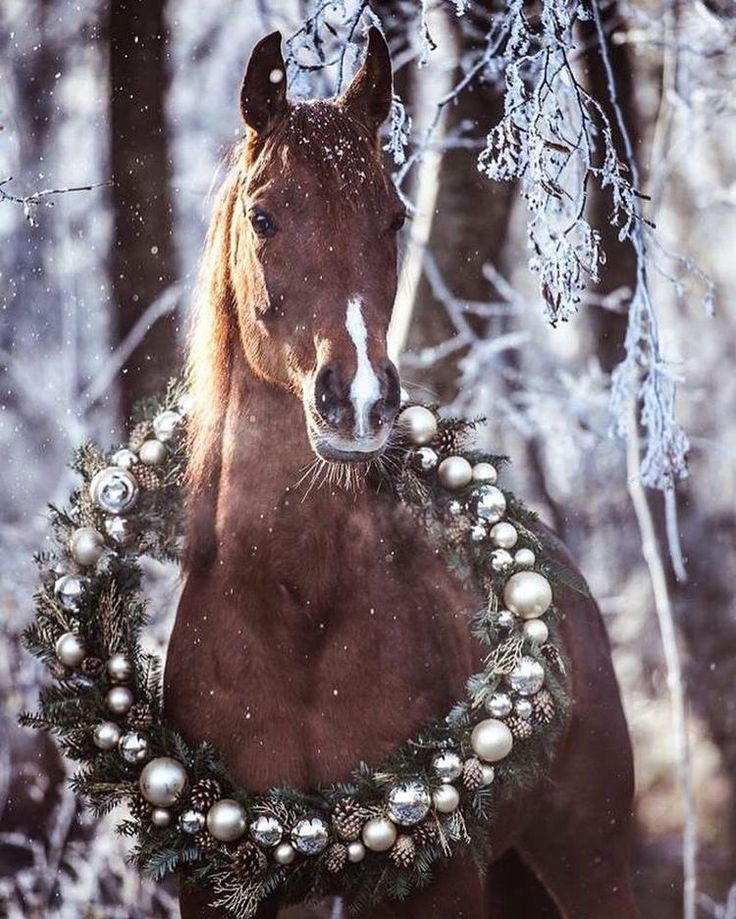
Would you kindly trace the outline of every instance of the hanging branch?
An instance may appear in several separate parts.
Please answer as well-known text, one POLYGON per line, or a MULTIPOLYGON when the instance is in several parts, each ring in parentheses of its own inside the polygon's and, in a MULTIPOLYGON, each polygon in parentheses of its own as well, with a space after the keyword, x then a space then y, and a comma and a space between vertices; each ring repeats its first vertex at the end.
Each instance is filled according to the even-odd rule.
POLYGON ((59 195, 83 191, 90 191, 96 188, 110 186, 110 182, 93 183, 88 185, 45 189, 23 196, 14 195, 5 190, 14 177, 10 176, 0 181, 0 201, 15 203, 22 206, 24 215, 32 227, 38 226, 36 213, 39 206, 53 207, 55 203, 51 198, 59 195))

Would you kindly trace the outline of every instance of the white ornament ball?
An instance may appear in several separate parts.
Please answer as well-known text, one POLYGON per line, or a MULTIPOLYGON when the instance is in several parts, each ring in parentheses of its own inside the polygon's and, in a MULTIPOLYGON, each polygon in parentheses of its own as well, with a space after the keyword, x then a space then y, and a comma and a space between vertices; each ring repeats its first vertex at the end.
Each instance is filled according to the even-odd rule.
POLYGON ((79 666, 85 658, 86 652, 84 644, 79 636, 71 632, 68 632, 61 635, 57 640, 55 644, 55 651, 57 659, 66 667, 74 668, 79 666))
POLYGON ((495 484, 498 477, 496 468, 492 464, 485 462, 475 463, 472 469, 472 479, 474 482, 488 484, 495 484))
POLYGON ((448 490, 458 490, 463 488, 470 483, 472 476, 472 468, 468 460, 460 456, 451 456, 444 459, 438 468, 438 477, 441 484, 448 490))
POLYGON ((296 856, 296 851, 290 843, 286 842, 283 842, 278 845, 274 851, 274 858, 277 863, 283 865, 288 865, 292 863, 296 856))
POLYGON ((154 808, 151 814, 151 822, 154 826, 161 827, 165 827, 169 825, 171 821, 171 814, 164 808, 154 808))
POLYGON ((395 825, 390 819, 381 817, 376 817, 367 821, 363 827, 362 836, 362 840, 366 848, 375 852, 384 852, 391 848, 396 840, 397 836, 397 831, 395 825))
POLYGON ((108 674, 113 681, 119 683, 124 682, 130 678, 132 673, 132 665, 126 656, 121 653, 115 653, 109 659, 107 663, 107 670, 108 674))
POLYGON ((101 533, 91 527, 81 527, 74 531, 70 540, 70 553, 75 562, 83 567, 95 564, 101 556, 104 550, 104 539, 101 533))
POLYGON ((502 521, 495 524, 490 531, 491 538, 495 545, 500 548, 508 550, 514 546, 518 539, 518 534, 515 527, 512 524, 502 521))
POLYGON ((541 617, 549 608, 552 601, 552 591, 548 580, 542 575, 533 571, 524 571, 513 574, 505 584, 503 595, 506 606, 513 612, 523 619, 531 619, 541 617))
POLYGON ((133 702, 133 695, 130 689, 124 686, 114 686, 108 692, 106 698, 107 707, 115 714, 120 715, 126 714, 131 709, 133 702))
POLYGON ((535 644, 539 646, 545 644, 549 636, 549 629, 545 622, 541 619, 532 619, 524 623, 523 628, 523 632, 526 637, 535 644))
POLYGON ((460 801, 460 797, 458 791, 453 785, 445 784, 433 792, 432 797, 432 802, 435 810, 441 813, 446 814, 454 812, 458 808, 460 801))
POLYGON ((495 778, 495 770, 493 766, 486 764, 484 764, 481 771, 482 775, 482 782, 485 787, 492 784, 495 778))
POLYGON ((188 785, 187 773, 183 765, 172 757, 160 757, 149 762, 142 770, 139 781, 140 792, 147 801, 157 807, 167 807, 175 804, 186 789, 188 785))
POLYGON ((148 741, 144 735, 137 731, 133 731, 125 734, 120 738, 119 749, 121 757, 127 762, 133 764, 143 762, 148 754, 148 741))
POLYGON ((175 435, 182 418, 181 414, 168 410, 161 413, 154 418, 153 425, 154 432, 158 440, 165 443, 171 440, 175 435))
POLYGON ((528 548, 522 548, 517 550, 513 558, 518 566, 528 568, 533 567, 536 561, 536 557, 533 551, 528 548))
POLYGON ((359 863, 365 858, 366 852, 365 846, 359 841, 354 841, 349 843, 347 847, 348 853, 348 860, 352 863, 359 863))
POLYGON ((142 463, 149 466, 154 466, 162 464, 165 460, 167 456, 167 450, 164 444, 160 441, 156 439, 151 439, 144 442, 139 449, 139 458, 142 463))
POLYGON ((215 838, 224 842, 232 841, 243 836, 246 829, 246 814, 242 806, 235 799, 220 799, 211 806, 207 813, 206 822, 209 833, 215 838))
POLYGON ((118 725, 113 722, 102 722, 96 726, 93 735, 93 742, 100 750, 109 751, 113 749, 118 745, 121 735, 121 731, 118 725))
POLYGON ((415 405, 405 408, 399 415, 397 421, 399 427, 413 444, 420 446, 428 444, 435 436, 437 432, 437 423, 434 413, 422 406, 415 405))
POLYGON ((501 721, 494 719, 486 719, 476 725, 471 735, 471 745, 473 750, 480 759, 493 763, 502 760, 510 753, 513 746, 513 737, 509 728, 501 721))
POLYGON ((114 466, 129 470, 137 461, 137 456, 133 451, 127 448, 121 448, 113 455, 111 461, 114 466))

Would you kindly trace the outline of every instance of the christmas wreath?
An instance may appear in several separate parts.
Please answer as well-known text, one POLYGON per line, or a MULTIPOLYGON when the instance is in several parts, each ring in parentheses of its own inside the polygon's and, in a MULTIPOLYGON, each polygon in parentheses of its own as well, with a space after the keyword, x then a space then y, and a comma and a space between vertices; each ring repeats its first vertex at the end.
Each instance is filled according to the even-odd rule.
POLYGON ((42 571, 35 619, 24 635, 27 647, 46 663, 55 681, 41 692, 38 712, 23 715, 24 724, 53 731, 66 755, 81 763, 72 784, 99 815, 122 803, 130 809, 119 831, 137 839, 130 858, 155 878, 184 867, 187 881, 211 890, 211 901, 240 919, 253 916, 262 900, 277 891, 285 903, 339 894, 356 911, 387 898, 400 898, 428 882, 435 867, 449 859, 456 847, 469 845, 481 866, 487 861, 487 828, 500 801, 539 777, 567 715, 564 659, 555 644, 555 584, 587 589, 551 559, 535 530, 535 516, 495 482, 505 460, 464 449, 474 424, 440 417, 432 406, 406 404, 399 417, 391 458, 368 484, 385 497, 411 507, 459 575, 473 579, 488 601, 468 619, 468 628, 486 650, 482 671, 469 676, 466 696, 443 718, 410 739, 377 769, 359 763, 350 782, 307 790, 285 787, 254 794, 232 782, 222 757, 206 742, 194 748, 162 718, 161 660, 143 650, 139 637, 147 619, 139 558, 179 559, 186 448, 187 395, 180 385, 171 384, 165 397, 145 404, 127 446, 107 454, 91 443, 78 450, 73 464, 83 480, 66 508, 50 508, 57 550, 37 557, 42 571))

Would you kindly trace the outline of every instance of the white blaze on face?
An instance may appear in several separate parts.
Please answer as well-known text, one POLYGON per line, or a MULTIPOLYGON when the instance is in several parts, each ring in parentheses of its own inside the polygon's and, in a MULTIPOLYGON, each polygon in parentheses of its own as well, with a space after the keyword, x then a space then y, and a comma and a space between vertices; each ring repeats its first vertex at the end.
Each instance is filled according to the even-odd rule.
POLYGON ((350 398, 353 404, 355 419, 355 433, 357 440, 365 437, 370 431, 370 411, 380 397, 380 384, 369 358, 367 346, 368 342, 367 330, 362 313, 362 300, 357 296, 350 299, 347 305, 346 328, 356 349, 357 365, 350 389, 350 398))

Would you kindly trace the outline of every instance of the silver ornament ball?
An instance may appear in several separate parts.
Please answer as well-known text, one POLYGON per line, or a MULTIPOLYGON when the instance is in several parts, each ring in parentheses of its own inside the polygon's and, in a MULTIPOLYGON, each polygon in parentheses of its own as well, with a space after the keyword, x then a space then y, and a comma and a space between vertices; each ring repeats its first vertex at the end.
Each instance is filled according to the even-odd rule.
POLYGON ((143 768, 139 781, 140 792, 148 802, 158 807, 167 807, 176 803, 187 788, 188 782, 186 770, 181 763, 170 757, 160 757, 151 761, 143 768))
POLYGON ((348 853, 348 860, 352 863, 360 863, 365 857, 366 849, 362 842, 358 841, 354 841, 349 843, 347 847, 348 853))
POLYGON ((517 716, 523 719, 527 720, 531 718, 533 711, 533 707, 531 701, 526 698, 521 698, 514 704, 514 711, 517 716))
POLYGON ((185 417, 190 414, 194 407, 195 400, 193 394, 186 392, 179 397, 177 401, 177 408, 180 414, 185 417))
POLYGON ((535 552, 528 548, 522 548, 517 550, 514 556, 515 563, 521 567, 530 568, 535 564, 536 560, 535 552))
POLYGON ((123 469, 129 470, 134 466, 137 461, 137 456, 133 451, 127 448, 121 448, 112 456, 111 461, 113 465, 123 469))
POLYGON ((173 439, 182 420, 182 416, 178 413, 172 410, 168 410, 161 413, 154 418, 153 425, 154 432, 158 440, 165 443, 173 439))
POLYGON ((447 504, 447 509, 448 513, 452 516, 458 516, 462 515, 464 509, 462 502, 456 499, 451 499, 447 504))
POLYGON ((96 747, 104 751, 109 751, 115 749, 120 741, 121 731, 118 725, 113 722, 102 722, 95 727, 93 735, 93 741, 96 747))
POLYGON ((115 467, 108 467, 96 473, 91 482, 89 488, 89 494, 94 504, 106 512, 113 514, 120 514, 124 513, 135 505, 138 495, 138 484, 131 472, 126 469, 115 467))
POLYGON ((292 863, 296 856, 296 851, 290 843, 286 842, 281 842, 276 848, 274 852, 274 858, 277 863, 281 865, 288 865, 292 863))
POLYGON ((434 772, 443 783, 450 783, 461 776, 463 769, 463 762, 460 756, 454 751, 443 751, 435 755, 432 761, 432 767, 434 772))
POLYGON ((144 735, 136 731, 131 731, 122 736, 119 743, 119 749, 122 759, 127 762, 133 764, 143 762, 148 754, 148 740, 144 735))
POLYGON ((255 819, 250 825, 249 831, 251 839, 258 844, 265 847, 274 847, 281 841, 283 834, 283 827, 276 817, 269 815, 262 815, 255 819))
POLYGON ((413 468, 418 472, 425 475, 435 469, 439 461, 439 457, 436 451, 430 447, 420 447, 413 451, 410 458, 413 468))
POLYGON ((478 757, 487 762, 497 762, 503 759, 510 753, 513 746, 513 737, 508 727, 501 721, 494 719, 487 719, 478 723, 473 730, 471 736, 471 746, 478 757))
POLYGON ((544 681, 544 668, 538 661, 531 657, 523 656, 507 677, 510 687, 523 696, 533 695, 542 688, 544 681))
POLYGON ((243 836, 246 829, 246 814, 242 806, 235 799, 220 799, 212 805, 208 811, 206 820, 208 832, 215 838, 224 842, 230 842, 243 836))
POLYGON ((493 766, 487 764, 483 764, 481 770, 483 786, 487 786, 492 784, 495 778, 495 770, 493 766))
POLYGON ((375 852, 384 852, 391 848, 396 840, 397 834, 396 827, 392 821, 387 818, 381 817, 376 817, 367 821, 363 828, 362 835, 362 841, 366 848, 375 852))
POLYGON ((108 537, 115 543, 122 546, 127 544, 131 540, 134 531, 131 521, 127 518, 119 516, 110 516, 105 519, 104 526, 105 531, 108 537))
POLYGON ((545 622, 541 619, 533 619, 525 622, 523 626, 523 633, 528 639, 538 646, 545 644, 549 636, 549 629, 545 622))
POLYGON ((291 834, 291 842, 295 849, 302 854, 311 856, 316 855, 323 851, 327 845, 329 833, 326 821, 320 817, 315 816, 299 820, 293 828, 291 834))
POLYGON ((139 459, 144 465, 151 466, 161 465, 166 460, 167 454, 166 446, 160 441, 156 439, 151 439, 144 442, 139 449, 139 459))
POLYGON ((438 468, 438 477, 441 484, 448 490, 458 490, 464 488, 469 484, 472 478, 472 468, 468 460, 460 456, 450 456, 441 462, 438 468))
POLYGON ((500 610, 497 614, 496 622, 499 628, 505 630, 509 630, 513 629, 516 623, 516 616, 508 610, 500 610))
POLYGON ((56 580, 54 584, 54 594, 60 605, 66 610, 72 612, 76 612, 80 609, 81 601, 85 587, 84 580, 74 575, 63 575, 56 580))
POLYGON ((522 571, 512 575, 505 584, 503 594, 504 602, 509 609, 523 619, 531 619, 541 617, 549 608, 552 601, 552 591, 548 580, 542 575, 533 571, 522 571))
POLYGON ((482 485, 473 492, 469 502, 470 511, 479 519, 491 523, 495 523, 500 520, 506 510, 506 500, 502 491, 493 485, 482 485))
POLYGON ((421 446, 428 444, 435 436, 437 432, 437 423, 434 413, 422 406, 414 405, 406 408, 398 415, 397 424, 399 428, 414 445, 421 446))
POLYGON ((491 567, 496 572, 501 572, 509 569, 513 564, 513 558, 507 550, 503 549, 495 549, 491 554, 491 567))
POLYGON ((162 828, 168 826, 171 821, 171 814, 164 808, 154 808, 151 814, 151 822, 154 826, 162 828))
POLYGON ((518 534, 516 529, 510 522, 502 521, 495 524, 490 531, 491 538, 495 545, 503 549, 510 549, 515 545, 518 539, 518 534))
POLYGON ((58 660, 65 666, 71 668, 78 667, 82 662, 86 656, 86 652, 84 644, 80 637, 70 631, 61 635, 57 640, 55 644, 55 653, 58 660))
POLYGON ((446 784, 432 792, 432 803, 435 810, 440 813, 446 814, 454 812, 458 808, 460 801, 460 797, 458 791, 453 785, 446 784))
POLYGON ((193 809, 186 809, 180 816, 177 823, 180 830, 187 835, 195 835, 201 831, 205 825, 205 815, 193 809))
POLYGON ((130 689, 124 686, 114 686, 108 692, 106 698, 106 704, 110 711, 118 715, 124 715, 129 711, 133 704, 133 695, 130 689))
POLYGON ((480 522, 475 522, 470 529, 470 537, 473 542, 481 542, 487 538, 488 532, 484 523, 480 522))
POLYGON ((421 821, 429 811, 431 800, 429 792, 423 783, 411 780, 402 783, 390 789, 388 796, 388 813, 393 821, 403 826, 413 825, 421 821))
POLYGON ((511 713, 513 706, 512 700, 507 693, 499 692, 494 692, 485 697, 485 707, 489 714, 496 718, 502 719, 506 717, 511 713))
POLYGON ((72 535, 70 541, 70 553, 75 562, 83 567, 95 564, 101 556, 104 550, 104 539, 101 533, 92 527, 79 527, 72 535))
POLYGON ((495 484, 497 480, 497 470, 492 464, 485 462, 475 463, 472 469, 472 478, 474 482, 479 483, 495 484))
POLYGON ((107 663, 107 673, 114 682, 124 682, 130 678, 132 674, 132 664, 124 654, 120 653, 115 653, 109 659, 107 663))

